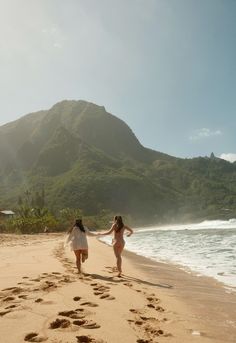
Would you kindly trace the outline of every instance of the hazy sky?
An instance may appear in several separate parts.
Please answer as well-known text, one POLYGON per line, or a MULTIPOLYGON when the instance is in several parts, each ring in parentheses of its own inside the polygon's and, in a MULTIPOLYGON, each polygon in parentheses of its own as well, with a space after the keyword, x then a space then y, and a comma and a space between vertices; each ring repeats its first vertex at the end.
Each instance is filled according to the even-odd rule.
POLYGON ((33 111, 50 108, 53 104, 64 99, 83 99, 105 106, 107 110, 122 119, 129 125, 143 145, 175 156, 186 157, 209 155, 212 151, 219 156, 224 153, 225 158, 236 159, 235 131, 236 125, 236 0, 44 0, 0 0, 0 125, 33 111))

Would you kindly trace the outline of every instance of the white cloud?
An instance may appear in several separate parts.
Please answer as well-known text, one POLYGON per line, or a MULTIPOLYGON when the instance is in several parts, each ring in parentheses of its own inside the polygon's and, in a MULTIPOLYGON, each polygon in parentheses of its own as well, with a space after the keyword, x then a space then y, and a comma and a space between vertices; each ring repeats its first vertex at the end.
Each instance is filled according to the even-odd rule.
POLYGON ((198 140, 214 136, 220 136, 222 135, 222 131, 220 130, 219 129, 214 131, 208 128, 200 128, 202 129, 195 130, 193 135, 192 135, 188 138, 191 140, 198 140))
POLYGON ((220 156, 220 158, 226 160, 230 162, 232 162, 236 161, 236 153, 222 153, 220 156))

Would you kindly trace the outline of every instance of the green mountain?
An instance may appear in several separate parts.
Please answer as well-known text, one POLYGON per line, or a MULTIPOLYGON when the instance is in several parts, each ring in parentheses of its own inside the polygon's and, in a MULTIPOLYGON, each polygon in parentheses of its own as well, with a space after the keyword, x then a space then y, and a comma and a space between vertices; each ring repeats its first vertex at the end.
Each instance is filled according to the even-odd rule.
POLYGON ((27 115, 15 121, 0 127, 0 208, 12 208, 16 206, 18 197, 27 190, 39 191, 44 188, 48 207, 56 211, 63 208, 81 208, 87 215, 96 214, 104 209, 128 215, 146 223, 155 222, 164 222, 210 218, 223 218, 233 216, 235 212, 236 198, 236 165, 214 157, 202 157, 191 159, 180 159, 143 147, 129 127, 124 122, 113 115, 106 112, 105 108, 85 101, 62 101, 46 111, 41 111, 27 115))

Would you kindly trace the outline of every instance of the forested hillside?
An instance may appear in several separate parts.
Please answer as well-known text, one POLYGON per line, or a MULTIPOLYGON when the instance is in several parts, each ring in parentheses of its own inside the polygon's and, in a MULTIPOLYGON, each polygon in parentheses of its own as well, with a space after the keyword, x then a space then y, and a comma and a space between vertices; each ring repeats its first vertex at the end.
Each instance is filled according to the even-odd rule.
POLYGON ((176 221, 199 220, 206 218, 224 218, 236 216, 236 165, 214 157, 202 157, 191 159, 182 159, 173 157, 163 153, 151 150, 142 146, 133 132, 124 122, 113 115, 106 112, 105 108, 85 101, 62 101, 48 110, 29 114, 13 122, 0 127, 0 208, 9 208, 14 209, 19 201, 19 197, 27 191, 38 192, 44 190, 47 207, 52 211, 56 212, 64 208, 79 208, 87 215, 95 215, 103 210, 107 210, 128 215, 138 222, 149 223, 155 223, 176 221))

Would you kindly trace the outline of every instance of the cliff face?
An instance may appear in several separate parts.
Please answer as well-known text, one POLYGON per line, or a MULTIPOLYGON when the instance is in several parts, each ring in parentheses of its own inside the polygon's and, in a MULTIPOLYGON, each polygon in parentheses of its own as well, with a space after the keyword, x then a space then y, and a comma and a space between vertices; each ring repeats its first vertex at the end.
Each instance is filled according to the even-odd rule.
MULTIPOLYGON (((61 152, 61 157, 67 159, 69 154, 74 158, 79 157, 75 154, 76 146, 80 147, 82 143, 86 144, 97 149, 114 158, 125 158, 132 159, 143 162, 149 162, 159 157, 166 159, 170 158, 167 155, 152 151, 143 147, 129 127, 123 121, 112 115, 106 112, 105 108, 94 104, 83 101, 63 101, 53 106, 49 111, 42 111, 26 115, 18 120, 0 127, 0 143, 1 170, 5 167, 13 167, 27 169, 31 168, 35 165, 39 166, 42 160, 45 167, 45 158, 42 158, 42 154, 48 153, 57 147, 61 152), (65 149, 62 147, 65 142, 65 149)), ((57 153, 55 149, 55 158, 57 158, 57 153)))

